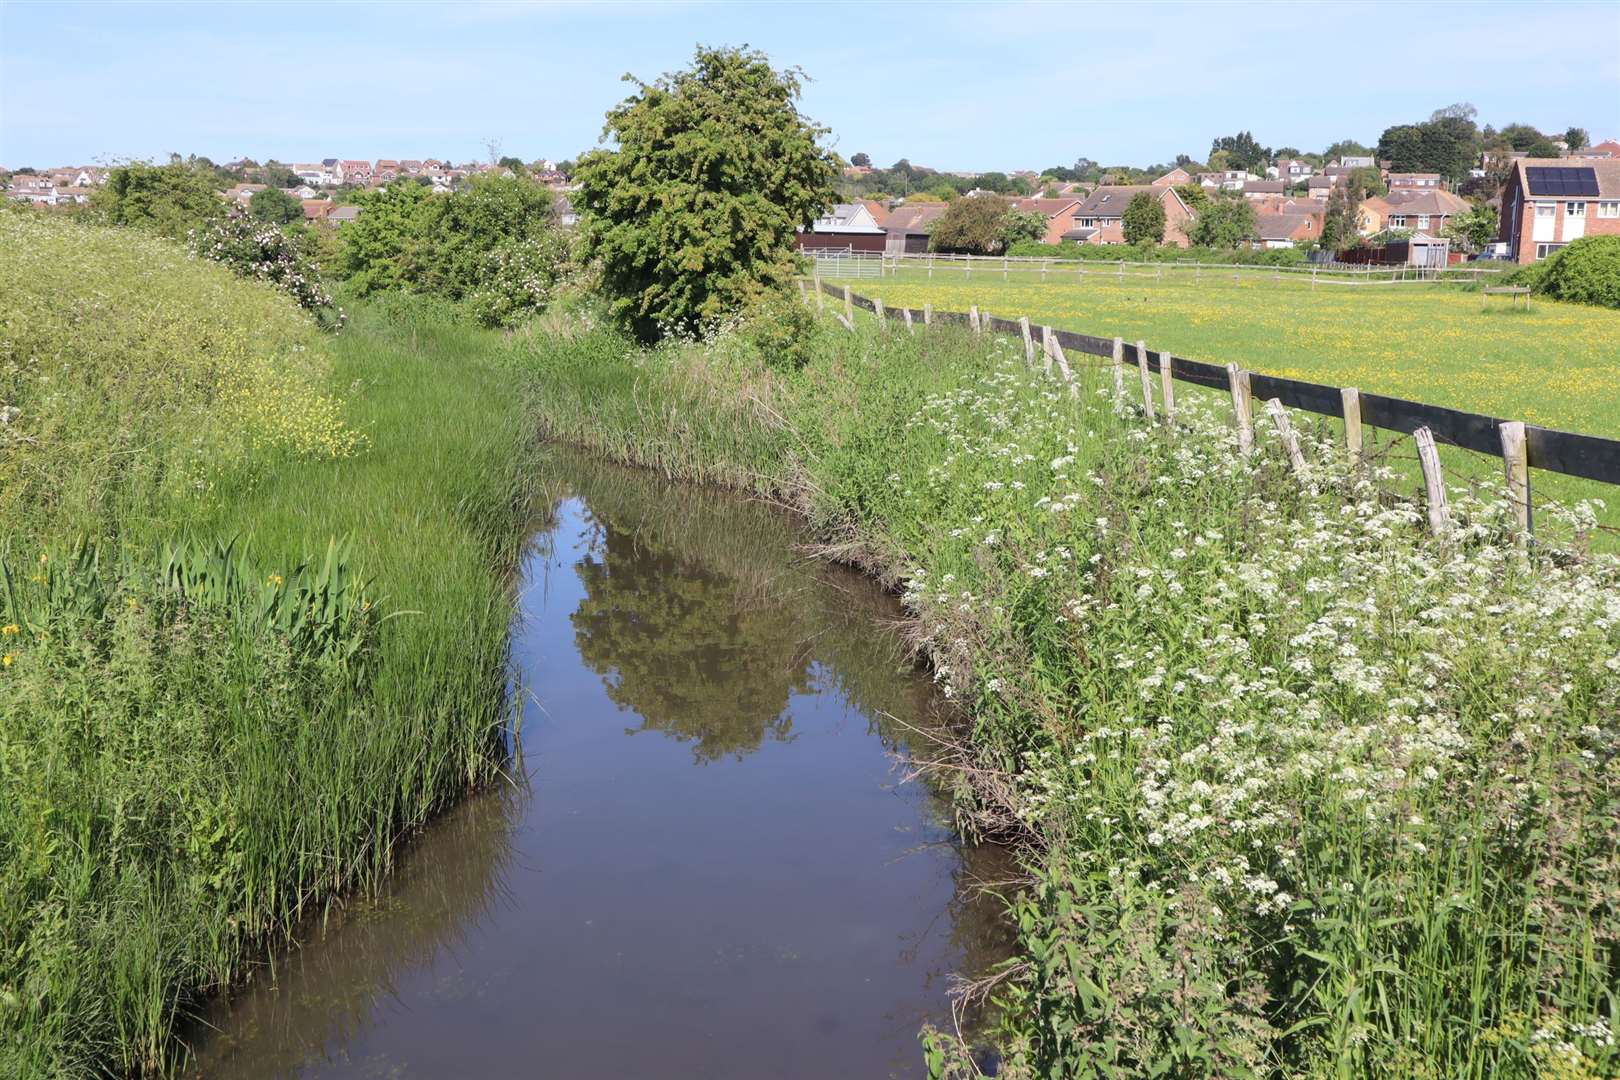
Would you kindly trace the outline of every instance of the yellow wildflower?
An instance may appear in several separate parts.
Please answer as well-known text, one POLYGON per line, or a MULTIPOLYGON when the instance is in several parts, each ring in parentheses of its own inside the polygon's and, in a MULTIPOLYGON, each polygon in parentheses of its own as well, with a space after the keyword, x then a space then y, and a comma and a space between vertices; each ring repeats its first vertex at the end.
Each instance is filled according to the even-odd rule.
POLYGON ((15 654, 7 653, 0 657, 0 666, 9 667, 14 663, 15 658, 15 654))
POLYGON ((11 636, 20 633, 20 626, 16 623, 12 623, 0 628, 0 634, 7 636, 11 636))

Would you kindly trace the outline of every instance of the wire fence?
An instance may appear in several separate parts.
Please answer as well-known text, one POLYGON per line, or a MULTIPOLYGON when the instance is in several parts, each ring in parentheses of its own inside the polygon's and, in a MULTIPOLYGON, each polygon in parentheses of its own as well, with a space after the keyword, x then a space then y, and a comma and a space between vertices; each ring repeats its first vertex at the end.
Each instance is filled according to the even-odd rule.
POLYGON ((1424 482, 1432 530, 1443 534, 1449 527, 1443 469, 1435 446, 1442 444, 1496 458, 1502 463, 1509 498, 1525 536, 1533 531, 1530 468, 1608 484, 1620 484, 1620 440, 1564 431, 1434 405, 1248 371, 1233 363, 1223 366, 1172 355, 1169 351, 1149 349, 1144 341, 1132 343, 1034 324, 1026 317, 1007 319, 972 307, 967 313, 886 307, 882 300, 861 296, 842 286, 816 279, 813 303, 824 309, 829 295, 837 300, 836 318, 852 331, 857 308, 913 328, 937 324, 966 325, 976 332, 1018 336, 1031 364, 1042 354, 1048 371, 1055 366, 1065 381, 1072 381, 1068 350, 1112 366, 1116 388, 1124 392, 1127 368, 1134 367, 1140 379, 1143 409, 1150 418, 1155 414, 1152 376, 1158 376, 1165 410, 1173 408, 1172 384, 1177 380, 1228 394, 1241 447, 1252 448, 1256 400, 1265 404, 1281 431, 1286 426, 1285 407, 1341 420, 1348 452, 1365 457, 1364 430, 1370 427, 1413 437, 1424 482))

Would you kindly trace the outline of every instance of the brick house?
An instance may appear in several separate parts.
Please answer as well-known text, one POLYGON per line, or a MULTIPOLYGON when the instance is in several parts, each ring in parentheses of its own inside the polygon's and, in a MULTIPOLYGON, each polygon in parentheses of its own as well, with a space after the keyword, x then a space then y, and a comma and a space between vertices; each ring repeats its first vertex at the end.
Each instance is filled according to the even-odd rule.
POLYGON ((1146 193, 1158 199, 1164 205, 1166 220, 1164 244, 1186 248, 1191 245, 1184 230, 1196 215, 1173 187, 1149 185, 1116 185, 1097 187, 1072 213, 1073 224, 1061 239, 1100 244, 1124 244, 1123 213, 1136 194, 1146 193))
POLYGON ((1502 192, 1499 240, 1508 244, 1512 259, 1523 264, 1539 260, 1570 242, 1585 235, 1620 235, 1620 159, 1579 159, 1578 165, 1570 159, 1545 159, 1523 158, 1515 161, 1502 192))
POLYGON ((1195 182, 1194 176, 1178 166, 1153 181, 1151 186, 1177 186, 1195 182))
POLYGON ((340 184, 363 185, 370 179, 372 172, 370 161, 354 160, 342 160, 338 164, 335 174, 336 179, 340 184))
POLYGON ((1365 199, 1357 211, 1357 230, 1363 235, 1371 235, 1387 228, 1401 229, 1433 235, 1444 229, 1455 215, 1468 212, 1472 207, 1466 200, 1452 193, 1441 190, 1392 190, 1385 196, 1376 196, 1365 199))
POLYGON ((1047 220, 1047 229, 1042 239, 1042 243, 1055 244, 1060 243, 1063 237, 1074 225, 1075 213, 1081 205, 1081 200, 1074 198, 1018 198, 1012 204, 1014 209, 1024 212, 1035 212, 1043 214, 1047 220))
POLYGON ((399 174, 399 161, 392 159, 378 159, 371 171, 372 178, 384 181, 394 180, 399 174))
POLYGON ((1258 201, 1285 195, 1289 185, 1286 180, 1277 179, 1275 180, 1255 180, 1246 182, 1243 187, 1242 192, 1245 198, 1251 201, 1258 201))

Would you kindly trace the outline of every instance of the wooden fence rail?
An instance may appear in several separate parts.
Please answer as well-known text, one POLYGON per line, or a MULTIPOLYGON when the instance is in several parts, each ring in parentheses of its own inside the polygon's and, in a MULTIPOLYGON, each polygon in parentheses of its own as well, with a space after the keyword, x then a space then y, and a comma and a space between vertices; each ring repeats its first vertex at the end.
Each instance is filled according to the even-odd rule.
MULTIPOLYGON (((1270 402, 1345 421, 1347 447, 1359 454, 1363 425, 1414 435, 1423 432, 1434 441, 1503 459, 1505 474, 1523 526, 1531 526, 1528 468, 1612 484, 1620 484, 1620 440, 1569 432, 1371 393, 1269 375, 1175 356, 1166 351, 1046 326, 1032 326, 1027 319, 1010 319, 975 310, 974 314, 930 310, 930 323, 956 324, 1016 337, 1027 347, 1032 335, 1066 350, 1140 367, 1147 414, 1152 417, 1149 372, 1231 394, 1234 400, 1270 402)), ((903 319, 907 309, 885 309, 871 299, 818 279, 818 289, 843 299, 851 312, 857 307, 889 319, 903 319)), ((1431 491, 1436 480, 1428 461, 1420 454, 1431 491)))

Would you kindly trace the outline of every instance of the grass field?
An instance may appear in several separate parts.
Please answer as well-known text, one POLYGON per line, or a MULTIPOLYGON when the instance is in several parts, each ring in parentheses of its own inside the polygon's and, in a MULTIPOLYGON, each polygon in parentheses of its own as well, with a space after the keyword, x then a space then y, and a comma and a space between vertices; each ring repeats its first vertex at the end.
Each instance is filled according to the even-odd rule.
POLYGON ((1529 311, 1493 304, 1482 312, 1478 293, 1444 285, 1320 286, 1313 291, 1308 278, 1272 280, 1247 274, 1240 283, 1210 271, 1198 282, 1183 272, 1165 280, 1089 275, 1079 282, 1008 281, 982 271, 970 281, 907 270, 898 278, 852 280, 854 291, 884 299, 886 304, 963 311, 973 304, 1007 318, 1028 315, 1033 321, 1104 337, 1120 336, 1207 362, 1237 362, 1252 370, 1426 402, 1587 433, 1620 436, 1620 312, 1537 299, 1529 311))

